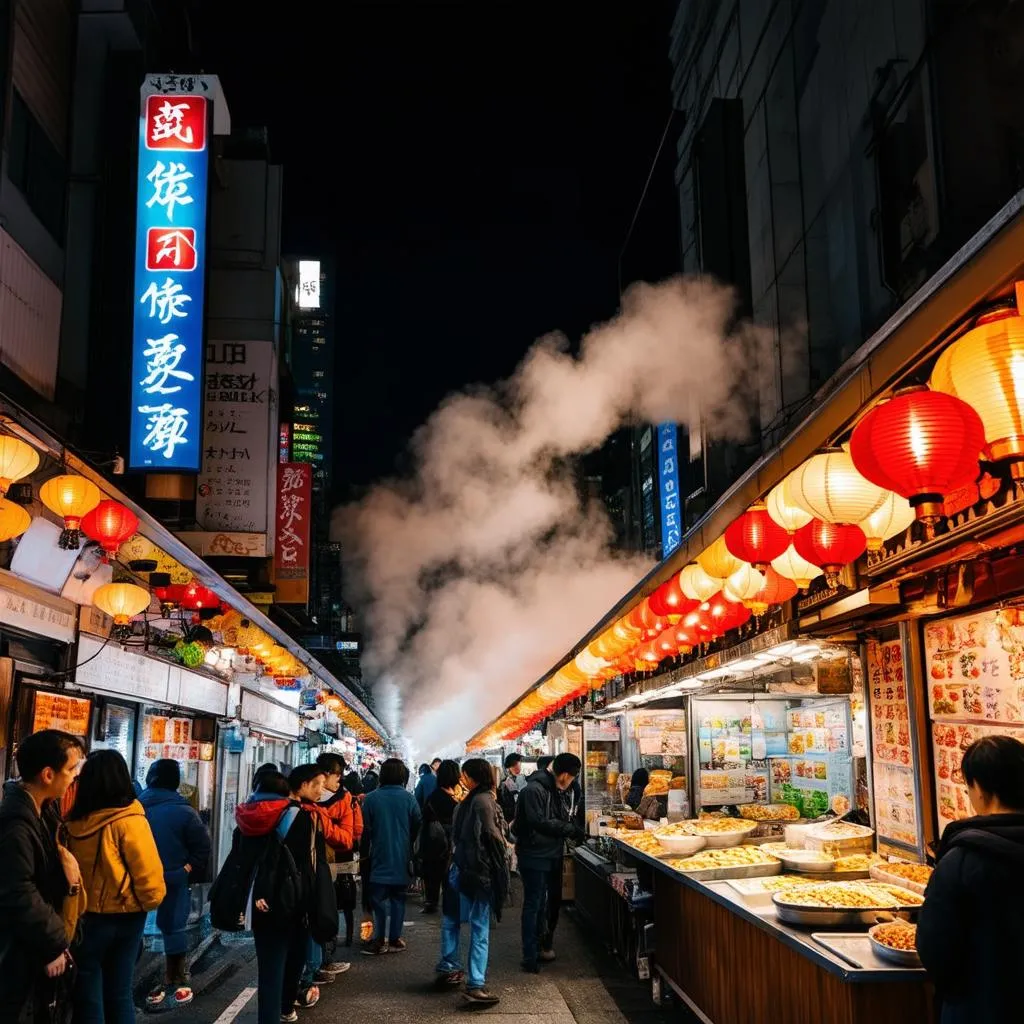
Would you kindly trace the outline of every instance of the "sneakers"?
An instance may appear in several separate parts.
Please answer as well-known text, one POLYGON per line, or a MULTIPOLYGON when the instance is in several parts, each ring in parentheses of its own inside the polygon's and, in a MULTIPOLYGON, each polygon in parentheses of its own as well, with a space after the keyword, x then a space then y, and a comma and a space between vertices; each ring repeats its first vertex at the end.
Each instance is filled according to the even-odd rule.
POLYGON ((388 947, 381 941, 371 941, 365 944, 361 952, 363 955, 372 956, 382 955, 388 951, 388 947))
POLYGON ((408 948, 404 938, 400 938, 389 942, 388 946, 389 952, 399 952, 404 951, 408 948))
POLYGON ((349 970, 351 966, 350 962, 330 961, 322 964, 319 970, 333 976, 343 973, 349 970))
POLYGON ((467 989, 464 994, 464 999, 469 1003, 481 1006, 492 1006, 497 1004, 500 1000, 498 996, 494 995, 483 988, 477 988, 473 989, 467 989))
POLYGON ((543 962, 551 962, 556 959, 556 955, 554 951, 550 949, 545 950, 541 950, 539 954, 539 960, 543 962))
POLYGON ((461 970, 456 970, 445 972, 438 972, 436 980, 436 983, 439 988, 447 989, 461 985, 465 979, 465 973, 461 970))
POLYGON ((307 1009, 314 1007, 319 1002, 320 996, 320 990, 315 984, 308 987, 304 992, 300 992, 299 995, 294 1002, 294 1006, 298 1008, 307 1009))
POLYGON ((332 984, 335 980, 335 975, 324 970, 320 969, 315 972, 312 977, 312 983, 316 985, 332 984))
POLYGON ((280 1016, 281 1024, 293 1024, 298 1021, 298 1014, 294 1009, 286 1013, 283 1012, 280 1016))
POLYGON ((187 985, 183 985, 176 988, 173 994, 172 1001, 174 1006, 179 1007, 188 1005, 194 1000, 194 994, 192 988, 187 985))

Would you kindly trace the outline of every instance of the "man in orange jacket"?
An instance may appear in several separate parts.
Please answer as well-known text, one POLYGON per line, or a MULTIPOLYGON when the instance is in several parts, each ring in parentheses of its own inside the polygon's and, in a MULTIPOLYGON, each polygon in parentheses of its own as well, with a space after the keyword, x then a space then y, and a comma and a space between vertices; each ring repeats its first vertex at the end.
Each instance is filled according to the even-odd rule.
MULTIPOLYGON (((317 758, 317 766, 325 772, 324 797, 320 803, 310 806, 319 816, 328 850, 328 860, 350 859, 358 841, 356 830, 356 810, 350 794, 341 785, 347 766, 343 756, 335 753, 324 753, 317 758)), ((332 959, 334 942, 323 946, 311 941, 309 954, 301 986, 331 984, 337 976, 350 968, 350 963, 332 959)), ((359 834, 363 830, 360 813, 359 834)))

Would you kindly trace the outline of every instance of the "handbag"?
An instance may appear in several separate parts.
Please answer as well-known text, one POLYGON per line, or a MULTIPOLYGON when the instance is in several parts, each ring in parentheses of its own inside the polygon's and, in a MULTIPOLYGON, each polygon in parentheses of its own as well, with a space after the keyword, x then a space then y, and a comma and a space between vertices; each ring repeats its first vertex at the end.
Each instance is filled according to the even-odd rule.
POLYGON ((68 891, 62 903, 61 911, 68 945, 72 945, 76 938, 81 917, 87 910, 88 896, 82 881, 80 868, 74 855, 58 836, 57 843, 57 850, 68 891))
POLYGON ((357 898, 357 891, 354 876, 350 874, 340 874, 335 878, 334 887, 337 909, 342 911, 355 909, 357 898))

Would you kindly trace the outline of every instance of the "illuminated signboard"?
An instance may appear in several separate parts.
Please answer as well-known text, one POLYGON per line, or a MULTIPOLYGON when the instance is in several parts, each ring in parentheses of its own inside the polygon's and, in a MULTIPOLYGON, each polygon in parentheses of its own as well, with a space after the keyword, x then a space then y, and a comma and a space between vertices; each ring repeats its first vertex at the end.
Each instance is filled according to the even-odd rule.
POLYGON ((675 423, 667 422, 657 425, 660 506, 661 510, 662 542, 662 559, 667 557, 680 545, 682 520, 680 508, 677 429, 675 423))
POLYGON ((320 309, 320 261, 300 260, 298 264, 299 278, 297 293, 297 304, 300 309, 320 309))
POLYGON ((207 97, 186 92, 152 93, 148 84, 142 92, 136 206, 136 240, 129 468, 199 472, 202 460, 202 394, 204 373, 203 342, 206 214, 210 122, 207 97))
POLYGON ((291 459, 291 424, 284 422, 279 425, 278 460, 281 463, 288 463, 291 459))

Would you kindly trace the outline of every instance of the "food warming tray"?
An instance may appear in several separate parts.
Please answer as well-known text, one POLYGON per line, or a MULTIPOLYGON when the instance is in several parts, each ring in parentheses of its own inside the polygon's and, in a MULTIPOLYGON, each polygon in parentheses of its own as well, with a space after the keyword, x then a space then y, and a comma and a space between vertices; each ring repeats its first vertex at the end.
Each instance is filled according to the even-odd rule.
POLYGON ((777 860, 771 864, 751 864, 732 867, 723 867, 702 869, 694 871, 685 871, 673 866, 674 870, 689 878, 701 881, 713 881, 765 877, 781 874, 782 862, 777 860))
POLYGON ((918 952, 914 950, 899 950, 886 945, 875 938, 875 927, 868 930, 868 938, 875 955, 892 963, 905 967, 921 967, 922 965, 918 952))
POLYGON ((813 927, 844 928, 890 922, 900 917, 915 913, 920 907, 901 907, 894 909, 835 908, 795 906, 779 902, 777 892, 772 899, 778 919, 786 923, 813 927))

